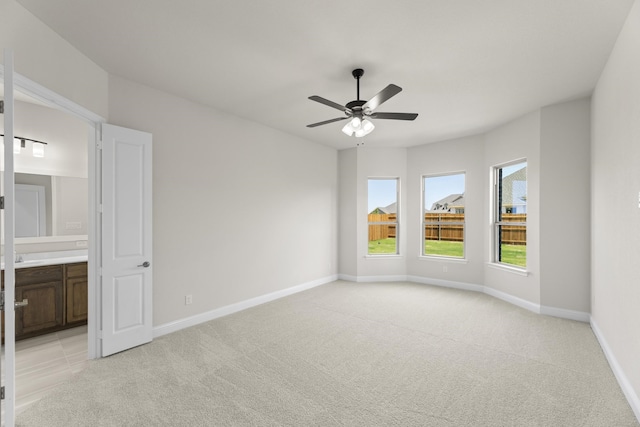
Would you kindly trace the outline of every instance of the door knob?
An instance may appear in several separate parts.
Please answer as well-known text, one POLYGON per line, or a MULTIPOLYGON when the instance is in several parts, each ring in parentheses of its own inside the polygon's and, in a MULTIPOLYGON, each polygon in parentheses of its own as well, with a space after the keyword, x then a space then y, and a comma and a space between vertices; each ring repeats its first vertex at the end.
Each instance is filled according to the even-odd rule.
POLYGON ((142 263, 144 264, 138 265, 138 267, 142 267, 147 268, 150 266, 150 262, 146 261, 144 262, 142 263))

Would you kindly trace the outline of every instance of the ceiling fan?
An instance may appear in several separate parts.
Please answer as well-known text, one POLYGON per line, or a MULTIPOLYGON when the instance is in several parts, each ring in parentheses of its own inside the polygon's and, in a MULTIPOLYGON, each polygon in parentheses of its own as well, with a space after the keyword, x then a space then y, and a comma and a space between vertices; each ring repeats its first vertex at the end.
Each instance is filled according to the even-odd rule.
POLYGON ((344 106, 316 95, 308 97, 309 99, 339 110, 345 114, 345 117, 341 117, 307 125, 307 127, 311 128, 343 120, 352 119, 344 127, 342 131, 349 136, 363 137, 372 131, 375 127, 369 119, 413 120, 415 120, 418 114, 412 113, 373 112, 377 107, 403 90, 395 84, 390 84, 368 101, 360 100, 360 79, 364 73, 364 69, 356 69, 351 72, 353 76, 357 81, 357 99, 348 103, 344 106))

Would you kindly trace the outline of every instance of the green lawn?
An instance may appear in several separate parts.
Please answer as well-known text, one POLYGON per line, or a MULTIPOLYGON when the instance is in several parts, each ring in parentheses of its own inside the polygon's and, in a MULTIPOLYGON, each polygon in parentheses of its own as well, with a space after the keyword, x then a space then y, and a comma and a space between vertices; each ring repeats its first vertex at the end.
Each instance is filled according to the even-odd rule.
MULTIPOLYGON (((425 254, 435 256, 464 257, 464 246, 463 242, 425 240, 425 254)), ((513 245, 503 244, 501 250, 502 258, 500 262, 520 267, 526 267, 526 245, 513 245)), ((368 254, 396 254, 396 238, 385 239, 370 241, 368 245, 368 254)))
POLYGON ((397 254, 396 245, 396 238, 388 238, 379 240, 369 241, 368 248, 368 254, 397 254))
POLYGON ((501 247, 501 262, 521 267, 526 267, 526 245, 515 245, 503 244, 501 247))
POLYGON ((461 257, 461 259, 464 255, 464 246, 463 242, 429 240, 425 240, 425 255, 436 256, 461 257))

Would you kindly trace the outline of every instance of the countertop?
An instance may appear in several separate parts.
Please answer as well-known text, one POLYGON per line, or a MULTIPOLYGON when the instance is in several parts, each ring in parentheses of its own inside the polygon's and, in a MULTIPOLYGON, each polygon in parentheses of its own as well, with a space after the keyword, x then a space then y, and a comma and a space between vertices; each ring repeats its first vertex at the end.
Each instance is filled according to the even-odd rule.
MULTIPOLYGON (((34 253, 18 254, 18 258, 23 260, 20 262, 15 262, 15 268, 19 269, 40 266, 67 264, 81 262, 86 262, 88 258, 87 249, 84 250, 76 250, 62 251, 48 252, 34 253)), ((0 265, 2 270, 4 270, 5 264, 3 255, 0 265)))

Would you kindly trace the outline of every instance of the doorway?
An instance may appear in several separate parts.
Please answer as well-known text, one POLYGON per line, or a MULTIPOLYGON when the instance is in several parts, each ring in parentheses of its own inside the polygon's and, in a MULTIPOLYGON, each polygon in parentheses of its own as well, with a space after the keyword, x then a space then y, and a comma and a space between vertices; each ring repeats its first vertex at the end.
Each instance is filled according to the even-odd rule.
MULTIPOLYGON (((15 95, 14 136, 46 142, 44 156, 33 156, 33 142, 25 141, 19 149, 24 150, 18 153, 14 145, 14 163, 16 174, 22 180, 35 179, 40 182, 46 177, 49 193, 47 232, 40 235, 15 239, 16 248, 22 261, 44 253, 76 252, 75 256, 66 260, 73 261, 73 268, 68 269, 78 285, 77 264, 84 262, 84 282, 85 320, 67 324, 67 311, 55 315, 57 324, 66 326, 57 332, 41 335, 31 327, 22 329, 26 335, 22 345, 18 340, 18 359, 25 346, 29 350, 24 358, 18 361, 20 370, 17 374, 19 399, 17 409, 38 399, 61 378, 60 365, 55 365, 55 356, 43 364, 32 358, 34 348, 39 347, 51 356, 56 355, 43 344, 56 342, 62 352, 67 371, 77 372, 81 367, 79 362, 98 357, 99 347, 96 341, 96 326, 98 317, 95 290, 96 250, 99 246, 96 223, 96 131, 103 119, 64 99, 25 78, 14 78, 15 95), (37 380, 21 386, 20 381, 25 375, 37 380), (84 195, 82 202, 74 201, 73 194, 80 192, 84 195), (78 204, 84 208, 82 215, 74 217, 78 204), (43 382, 45 376, 55 381, 43 382)), ((31 290, 30 297, 46 293, 48 289, 31 290)), ((4 76, 4 71, 0 69, 0 84, 4 76)), ((16 320, 16 331, 19 324, 16 320)), ((67 272, 66 266, 62 271, 67 272)))

